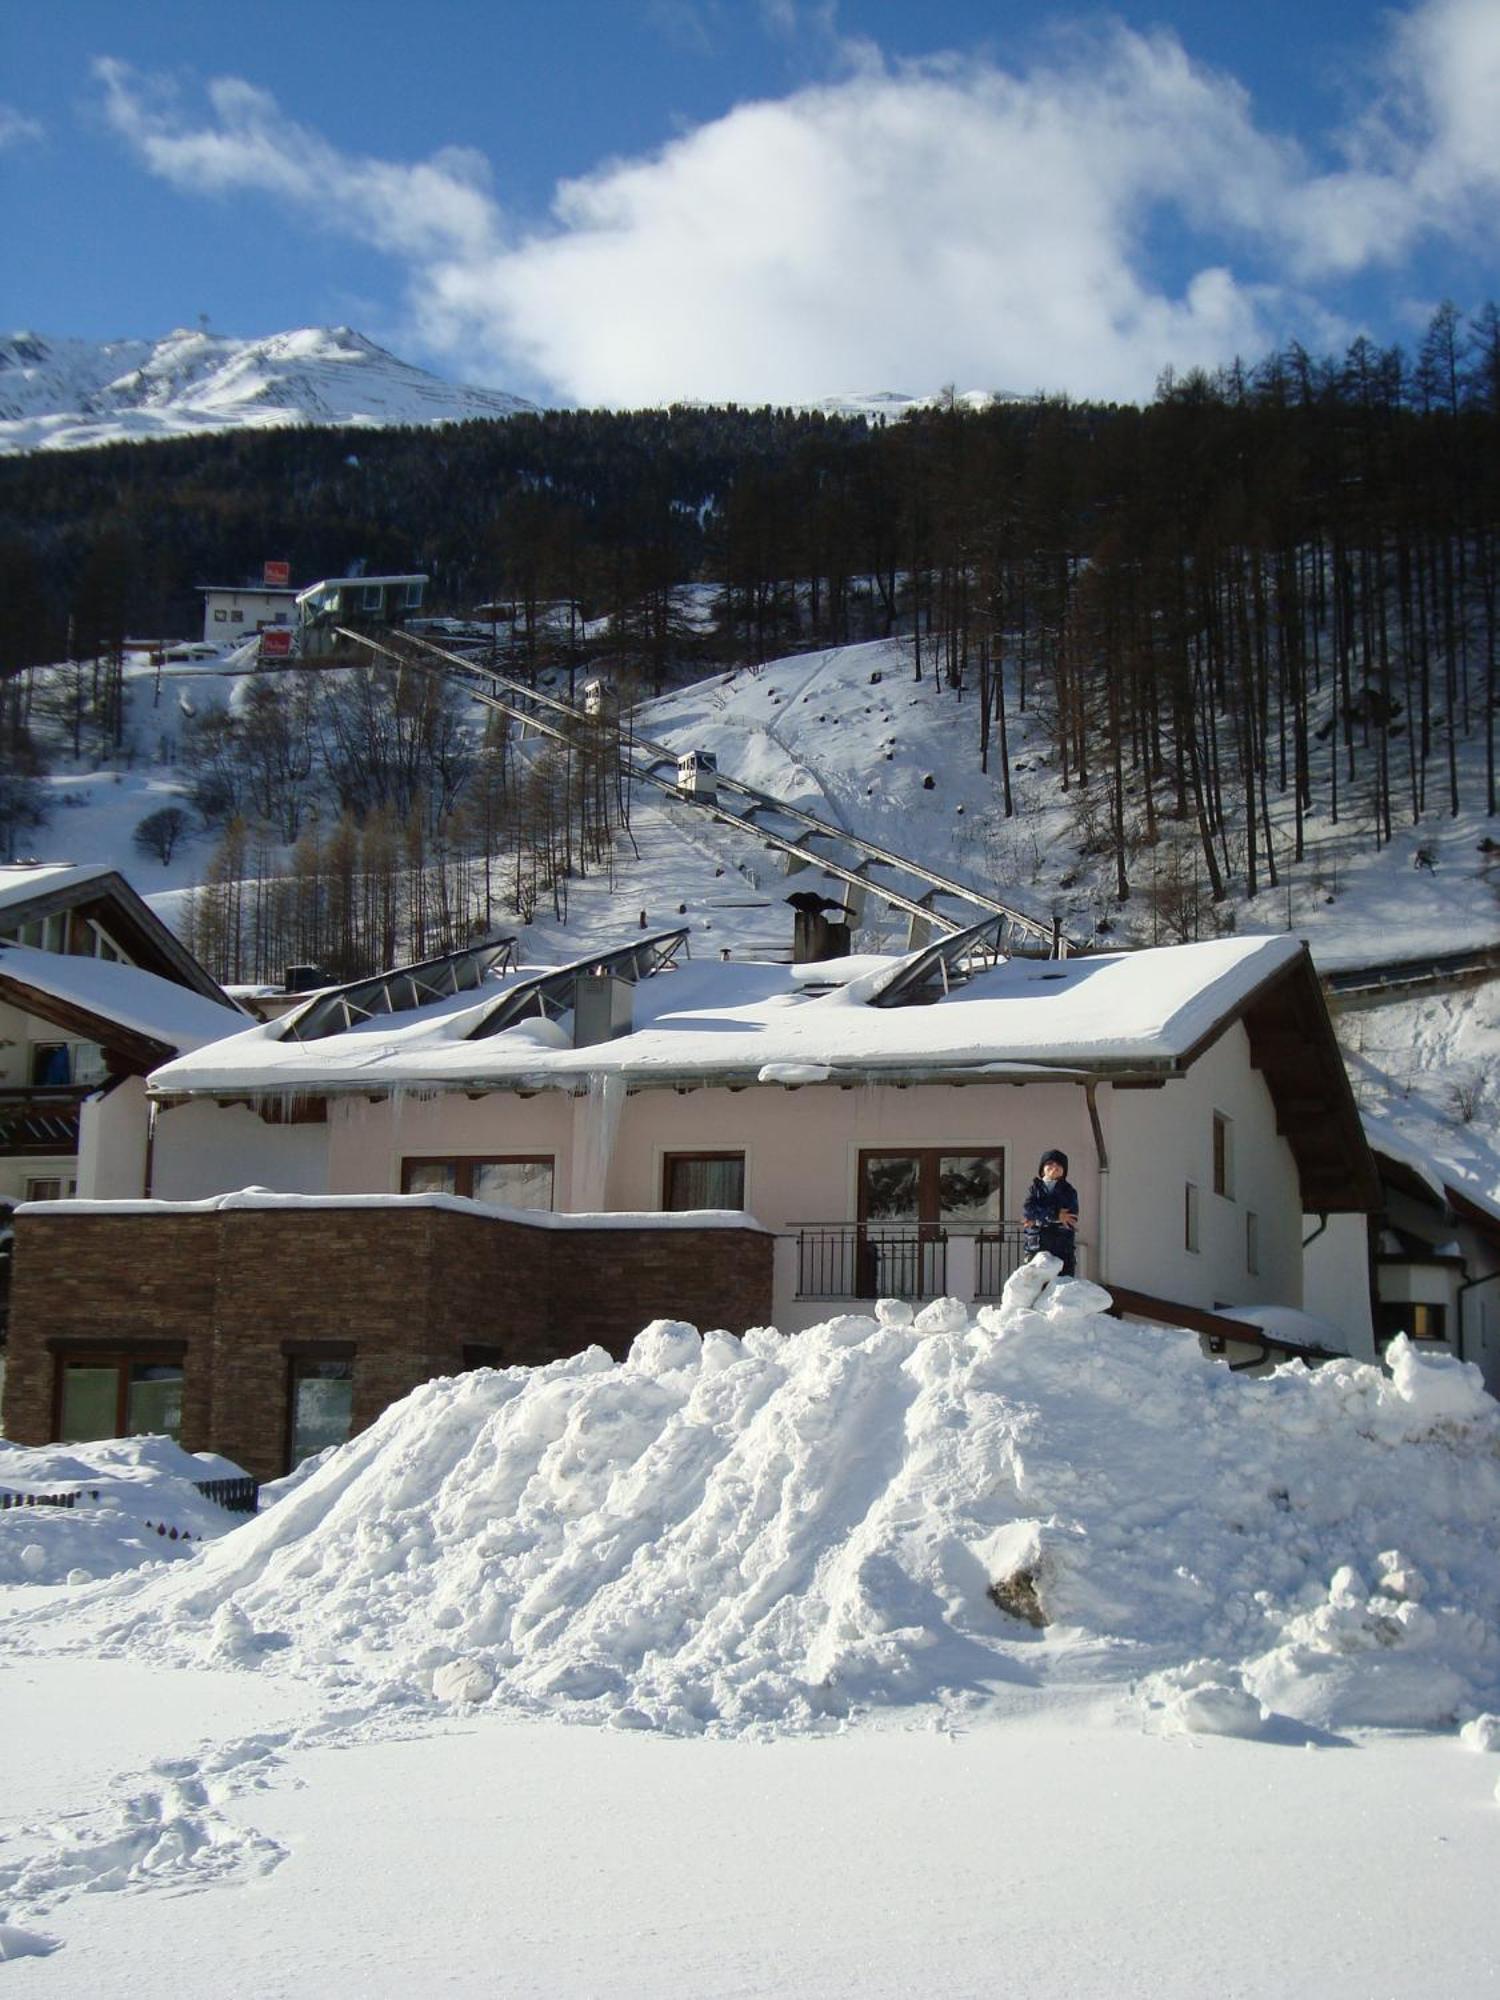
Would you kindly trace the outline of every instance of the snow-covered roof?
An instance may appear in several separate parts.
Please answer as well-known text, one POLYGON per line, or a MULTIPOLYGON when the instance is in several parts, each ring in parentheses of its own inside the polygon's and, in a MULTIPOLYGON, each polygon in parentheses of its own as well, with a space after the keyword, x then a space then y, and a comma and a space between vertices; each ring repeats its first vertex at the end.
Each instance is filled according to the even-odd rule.
POLYGON ((1417 1176, 1441 1204, 1458 1199, 1468 1203, 1490 1222, 1500 1224, 1500 1202, 1481 1179, 1477 1160, 1465 1157, 1461 1128, 1443 1128, 1433 1120, 1428 1134, 1437 1151, 1426 1149, 1385 1110, 1366 1106, 1361 1118, 1373 1152, 1401 1165, 1417 1176))
POLYGON ((0 864, 0 909, 29 901, 37 896, 111 875, 114 871, 109 864, 34 863, 0 864))
POLYGON ((877 995, 906 960, 865 958, 805 966, 695 961, 636 985, 632 1033, 575 1050, 565 1024, 527 1017, 494 1036, 469 1039, 501 991, 526 976, 524 970, 476 996, 464 994, 302 1045, 291 1038, 286 1020, 267 1023, 158 1069, 151 1084, 162 1095, 430 1087, 581 1087, 591 1074, 616 1073, 635 1083, 724 1080, 799 1083, 866 1075, 953 1074, 1012 1078, 1164 1070, 1182 1062, 1264 986, 1301 957, 1301 945, 1288 937, 1252 937, 1064 960, 1011 959, 983 972, 933 1005, 881 1007, 877 995))
POLYGON ((57 1002, 70 1013, 87 1015, 102 1023, 111 1024, 178 1051, 196 1050, 206 1043, 234 1034, 247 1018, 237 1010, 222 1006, 179 984, 137 967, 100 959, 50 952, 13 944, 0 944, 0 990, 10 983, 57 1002))

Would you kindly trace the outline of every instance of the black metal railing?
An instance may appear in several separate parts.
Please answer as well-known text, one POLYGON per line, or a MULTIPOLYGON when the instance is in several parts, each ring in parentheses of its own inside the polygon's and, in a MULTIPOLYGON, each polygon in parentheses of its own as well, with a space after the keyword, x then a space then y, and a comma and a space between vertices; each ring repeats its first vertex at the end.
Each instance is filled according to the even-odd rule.
MULTIPOLYGON (((258 1484, 252 1477, 193 1482, 197 1491, 227 1512, 254 1515, 258 1506, 258 1484)), ((45 1494, 0 1490, 0 1511, 29 1507, 75 1508, 86 1495, 97 1503, 101 1489, 78 1488, 45 1494)))
POLYGON ((942 1295, 947 1287, 947 1231, 923 1225, 832 1224, 804 1226, 798 1230, 798 1296, 809 1298, 928 1298, 942 1295))
POLYGON ((1020 1223, 1008 1222, 977 1234, 975 1241, 975 1299, 999 1298, 1007 1279, 1030 1257, 1023 1240, 1023 1227, 1020 1223))
POLYGON ((257 1481, 249 1476, 194 1482, 196 1490, 228 1512, 253 1515, 257 1512, 259 1488, 257 1481))
MULTIPOLYGON (((793 1230, 798 1248, 797 1297, 816 1299, 897 1297, 916 1301, 945 1294, 951 1277, 976 1301, 999 1298, 1009 1277, 1029 1259, 1021 1221, 1005 1221, 989 1226, 918 1225, 837 1223, 800 1225, 793 1230)), ((1079 1244, 1080 1269, 1086 1252, 1079 1244)))

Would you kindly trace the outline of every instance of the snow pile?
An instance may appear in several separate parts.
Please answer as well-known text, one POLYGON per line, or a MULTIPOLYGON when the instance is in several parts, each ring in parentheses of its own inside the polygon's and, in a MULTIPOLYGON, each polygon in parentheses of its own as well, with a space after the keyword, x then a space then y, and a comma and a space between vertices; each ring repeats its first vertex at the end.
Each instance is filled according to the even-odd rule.
POLYGON ((484 1371, 424 1385, 262 1516, 169 1575, 122 1580, 100 1599, 90 1644, 152 1657, 246 1665, 264 1659, 377 1702, 468 1702, 681 1732, 830 1727, 867 1705, 939 1703, 951 1713, 1015 1706, 1046 1684, 1141 1700, 1160 1726, 1254 1734, 1273 1712, 1321 1725, 1450 1723, 1500 1708, 1500 1413, 1467 1367, 1396 1344, 1394 1376, 1349 1361, 1246 1380, 1203 1356, 1194 1337, 1103 1318, 1097 1286, 1054 1284, 1028 1266, 1003 1306, 971 1315, 957 1300, 837 1319, 788 1340, 767 1328, 738 1338, 655 1321, 619 1366, 597 1349, 538 1370, 484 1371))
POLYGON ((0 1439, 0 1584, 81 1584, 160 1561, 182 1558, 234 1526, 237 1518, 197 1491, 198 1482, 246 1477, 241 1467, 213 1454, 189 1454, 163 1435, 28 1448, 0 1439), (76 1495, 72 1506, 46 1504, 61 1495, 76 1495))

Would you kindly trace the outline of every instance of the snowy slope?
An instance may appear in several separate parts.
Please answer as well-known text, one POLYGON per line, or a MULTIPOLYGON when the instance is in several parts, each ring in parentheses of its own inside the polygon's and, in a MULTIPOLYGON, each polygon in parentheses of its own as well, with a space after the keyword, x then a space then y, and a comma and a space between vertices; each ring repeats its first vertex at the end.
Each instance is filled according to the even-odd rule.
POLYGON ((532 406, 504 392, 453 385, 400 359, 348 327, 300 329, 250 341, 181 328, 160 340, 125 340, 100 344, 21 333, 0 341, 0 451, 70 448, 223 430, 305 424, 372 426, 442 423, 509 415, 532 406))

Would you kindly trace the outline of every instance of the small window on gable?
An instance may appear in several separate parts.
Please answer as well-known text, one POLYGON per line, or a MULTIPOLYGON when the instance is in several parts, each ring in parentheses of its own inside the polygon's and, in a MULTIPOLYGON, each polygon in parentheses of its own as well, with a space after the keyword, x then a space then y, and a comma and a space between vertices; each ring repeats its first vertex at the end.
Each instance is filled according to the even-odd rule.
POLYGON ((1245 1219, 1246 1227, 1246 1270, 1249 1275, 1258 1275, 1260 1267, 1260 1235, 1258 1213, 1247 1210, 1245 1219))
POLYGON ((216 608, 213 613, 214 622, 228 622, 228 615, 226 609, 222 608, 216 608))
POLYGON ((238 608, 234 608, 230 610, 229 618, 229 622, 238 623, 242 623, 244 618, 243 610, 238 608))
POLYGON ((1184 1247, 1188 1252, 1197 1253, 1200 1249, 1198 1187, 1189 1181, 1185 1184, 1184 1215, 1184 1247))
POLYGON ((1213 1115, 1212 1143, 1213 1147, 1213 1191, 1217 1195, 1232 1199, 1234 1192, 1233 1129, 1231 1119, 1216 1111, 1213 1115))

